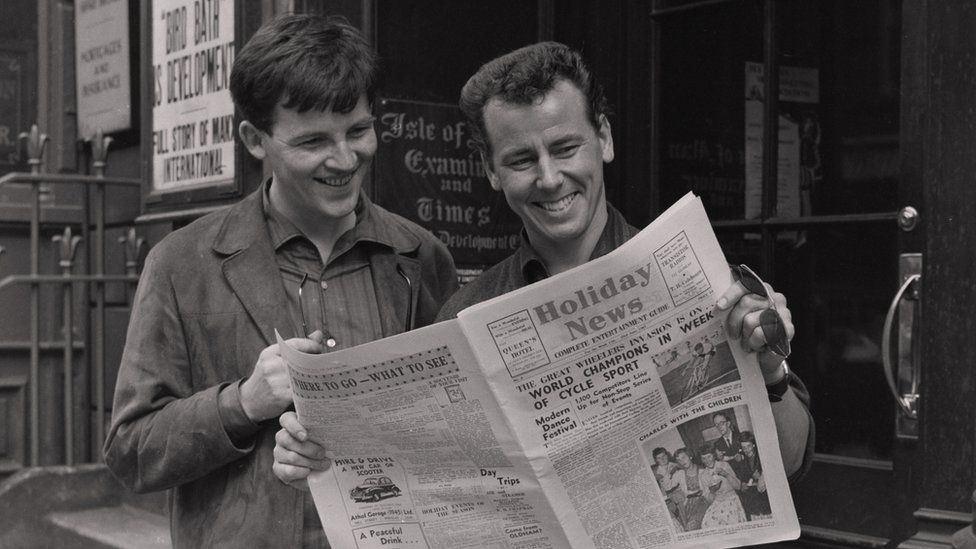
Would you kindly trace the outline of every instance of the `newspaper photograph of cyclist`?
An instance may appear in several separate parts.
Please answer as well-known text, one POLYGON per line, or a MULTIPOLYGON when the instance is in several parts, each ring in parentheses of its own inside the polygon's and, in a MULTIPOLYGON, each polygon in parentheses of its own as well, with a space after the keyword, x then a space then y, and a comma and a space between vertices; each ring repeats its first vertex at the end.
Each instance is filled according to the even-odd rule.
POLYGON ((708 327, 697 331, 682 344, 675 345, 653 356, 652 360, 657 368, 669 404, 674 407, 718 386, 740 380, 740 375, 725 336, 720 319, 710 319, 708 327))

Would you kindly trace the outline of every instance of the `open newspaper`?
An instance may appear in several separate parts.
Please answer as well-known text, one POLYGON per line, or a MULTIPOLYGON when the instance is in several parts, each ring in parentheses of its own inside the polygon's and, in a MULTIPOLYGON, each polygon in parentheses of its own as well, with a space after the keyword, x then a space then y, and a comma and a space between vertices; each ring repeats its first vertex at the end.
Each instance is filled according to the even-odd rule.
POLYGON ((771 410, 756 359, 728 341, 714 302, 731 283, 729 270, 699 199, 688 194, 621 248, 583 266, 462 311, 460 318, 343 351, 311 356, 282 345, 291 372, 296 410, 310 437, 328 447, 332 467, 310 475, 309 485, 328 538, 336 548, 431 547, 565 548, 728 547, 797 538, 799 528, 781 459, 771 410), (722 443, 722 431, 734 434, 737 448, 722 443), (748 430, 755 436, 754 444, 737 444, 748 430))

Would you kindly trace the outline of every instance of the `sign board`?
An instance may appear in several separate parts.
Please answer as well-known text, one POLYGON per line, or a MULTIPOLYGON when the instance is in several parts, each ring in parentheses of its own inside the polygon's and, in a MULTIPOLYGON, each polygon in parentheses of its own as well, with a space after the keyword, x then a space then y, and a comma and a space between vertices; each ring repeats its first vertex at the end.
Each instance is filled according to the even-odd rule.
POLYGON ((470 128, 459 108, 451 105, 392 100, 379 101, 377 131, 379 147, 374 168, 376 177, 375 201, 382 206, 411 220, 428 229, 446 244, 458 265, 491 265, 510 255, 519 245, 520 220, 509 208, 502 193, 493 190, 486 177, 480 155, 472 145, 470 128))
POLYGON ((106 134, 132 128, 132 94, 130 69, 129 14, 128 0, 77 0, 76 5, 75 23, 76 57, 76 91, 79 137, 83 139, 91 139, 99 128, 106 134))
POLYGON ((153 0, 151 9, 152 41, 152 162, 151 193, 162 194, 234 183, 236 162, 235 151, 234 107, 229 90, 230 75, 235 55, 235 0, 153 0))

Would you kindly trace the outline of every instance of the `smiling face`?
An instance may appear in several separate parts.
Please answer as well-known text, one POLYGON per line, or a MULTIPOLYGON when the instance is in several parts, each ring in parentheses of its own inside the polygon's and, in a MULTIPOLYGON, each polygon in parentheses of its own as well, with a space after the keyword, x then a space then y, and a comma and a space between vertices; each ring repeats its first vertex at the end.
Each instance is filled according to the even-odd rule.
POLYGON ((521 219, 532 244, 543 257, 595 246, 607 219, 603 173, 603 164, 613 159, 612 138, 608 121, 603 116, 599 127, 594 127, 588 116, 585 98, 577 87, 565 80, 559 80, 541 101, 526 105, 491 99, 484 108, 484 123, 491 156, 486 163, 489 167, 489 179, 493 188, 503 192, 509 205, 521 219))
POLYGON ((249 151, 257 158, 263 160, 272 172, 271 200, 274 205, 300 227, 324 223, 349 228, 355 221, 354 211, 363 182, 377 148, 377 142, 371 109, 364 94, 353 109, 347 113, 312 110, 300 113, 296 110, 283 108, 280 103, 275 107, 274 122, 268 134, 245 122, 241 125, 241 136, 249 151))
POLYGON ((712 468, 715 463, 715 457, 713 453, 707 452, 709 453, 701 453, 700 457, 704 466, 707 468, 712 468))
POLYGON ((653 455, 654 459, 657 464, 661 467, 665 467, 668 465, 669 461, 667 454, 663 452, 660 452, 653 455))
POLYGON ((750 457, 754 456, 755 452, 755 446, 752 442, 746 441, 742 441, 740 444, 741 449, 746 456, 750 457))
POLYGON ((675 454, 675 458, 677 463, 682 469, 686 469, 691 466, 692 462, 690 456, 685 452, 679 452, 675 454))

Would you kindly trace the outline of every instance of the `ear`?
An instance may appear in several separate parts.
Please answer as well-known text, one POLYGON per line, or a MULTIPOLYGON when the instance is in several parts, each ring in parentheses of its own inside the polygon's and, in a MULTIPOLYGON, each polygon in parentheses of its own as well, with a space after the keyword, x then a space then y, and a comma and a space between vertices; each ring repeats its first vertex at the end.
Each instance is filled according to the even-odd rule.
POLYGON ((604 163, 610 163, 614 158, 613 138, 609 121, 605 115, 600 115, 600 125, 597 132, 601 145, 602 159, 604 163))
POLYGON ((239 126, 239 135, 242 142, 252 156, 259 160, 264 160, 266 153, 263 142, 263 133, 250 122, 244 119, 239 126))
POLYGON ((492 188, 496 191, 500 191, 501 189, 499 179, 497 174, 494 170, 489 159, 482 153, 481 157, 482 161, 487 177, 492 188))

